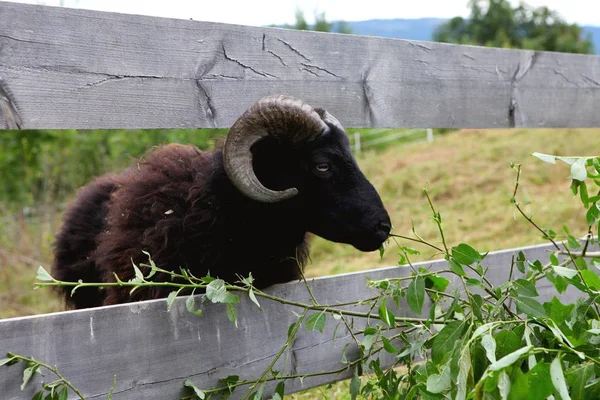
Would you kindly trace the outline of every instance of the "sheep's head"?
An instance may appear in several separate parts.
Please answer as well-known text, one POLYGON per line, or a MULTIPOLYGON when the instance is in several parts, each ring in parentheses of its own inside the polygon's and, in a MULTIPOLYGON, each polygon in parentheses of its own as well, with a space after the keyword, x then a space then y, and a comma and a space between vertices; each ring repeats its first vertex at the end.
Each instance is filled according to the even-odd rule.
POLYGON ((227 137, 223 153, 224 165, 230 179, 239 191, 248 197, 263 203, 289 203, 299 210, 307 230, 329 240, 351 244, 361 251, 375 251, 387 238, 391 228, 390 219, 377 192, 360 170, 352 154, 347 135, 338 120, 323 109, 314 109, 301 101, 287 96, 270 96, 260 100, 241 116, 233 125, 227 137))

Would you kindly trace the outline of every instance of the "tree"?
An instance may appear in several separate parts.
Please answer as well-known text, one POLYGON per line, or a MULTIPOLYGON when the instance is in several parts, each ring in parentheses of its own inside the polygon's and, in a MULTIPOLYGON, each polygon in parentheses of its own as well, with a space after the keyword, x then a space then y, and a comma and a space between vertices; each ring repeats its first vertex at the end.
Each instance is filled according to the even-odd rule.
POLYGON ((325 12, 319 13, 315 12, 315 22, 312 26, 307 23, 304 16, 304 12, 298 9, 295 14, 296 22, 292 25, 287 24, 283 26, 284 28, 300 30, 306 30, 324 32, 331 32, 347 34, 351 34, 352 30, 350 26, 347 22, 343 21, 331 22, 327 21, 325 12))
POLYGON ((558 13, 546 7, 533 8, 522 2, 518 7, 513 8, 508 0, 469 0, 470 14, 468 20, 457 16, 439 27, 434 34, 434 40, 441 42, 478 45, 498 47, 553 51, 572 53, 593 53, 593 46, 589 36, 584 38, 582 30, 578 25, 566 23, 558 13))

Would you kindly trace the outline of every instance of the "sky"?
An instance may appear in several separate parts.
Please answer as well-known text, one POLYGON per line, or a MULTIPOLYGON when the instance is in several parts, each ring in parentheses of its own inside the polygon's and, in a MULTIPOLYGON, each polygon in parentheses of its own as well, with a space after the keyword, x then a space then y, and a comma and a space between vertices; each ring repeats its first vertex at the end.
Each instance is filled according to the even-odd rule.
MULTIPOLYGON (((63 4, 69 7, 176 18, 259 26, 274 24, 293 23, 296 9, 304 10, 309 23, 315 11, 325 12, 328 20, 337 20, 356 21, 371 19, 416 18, 428 17, 449 18, 459 15, 468 16, 467 0, 371 0, 365 1, 353 0, 139 0, 9 0, 24 3, 55 5, 63 4)), ((530 0, 525 1, 532 6, 546 6, 559 12, 567 22, 588 25, 600 26, 600 0, 530 0)), ((510 0, 514 5, 518 4, 518 0, 510 0)))

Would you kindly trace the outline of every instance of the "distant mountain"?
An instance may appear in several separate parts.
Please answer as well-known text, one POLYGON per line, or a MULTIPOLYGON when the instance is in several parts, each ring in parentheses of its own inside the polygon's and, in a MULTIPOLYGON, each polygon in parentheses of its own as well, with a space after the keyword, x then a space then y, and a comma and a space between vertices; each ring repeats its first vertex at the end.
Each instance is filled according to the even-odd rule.
MULTIPOLYGON (((375 36, 391 38, 398 38, 412 40, 420 40, 431 41, 435 28, 448 20, 436 18, 423 18, 419 19, 389 19, 385 20, 381 19, 348 22, 354 34, 375 36)), ((600 27, 588 26, 583 26, 583 30, 586 35, 590 34, 594 45, 596 54, 600 54, 600 27)))

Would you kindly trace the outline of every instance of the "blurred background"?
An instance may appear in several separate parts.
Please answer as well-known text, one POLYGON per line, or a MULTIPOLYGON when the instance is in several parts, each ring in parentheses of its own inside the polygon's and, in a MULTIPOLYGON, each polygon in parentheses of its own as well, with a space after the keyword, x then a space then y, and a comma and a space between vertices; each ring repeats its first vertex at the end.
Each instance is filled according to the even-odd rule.
MULTIPOLYGON (((569 168, 545 164, 529 156, 533 152, 579 156, 600 154, 600 129, 536 130, 448 130, 433 128, 429 130, 376 129, 347 129, 359 164, 378 190, 391 214, 396 233, 409 235, 412 225, 422 237, 436 241, 436 231, 421 189, 427 185, 446 225, 446 239, 452 244, 466 242, 484 251, 542 243, 540 235, 515 213, 510 203, 515 176, 509 162, 523 164, 521 199, 531 202, 526 208, 541 226, 560 231, 563 225, 569 226, 573 234, 583 234, 586 228, 585 217, 578 211, 578 202, 569 191, 569 168)), ((238 1, 203 2, 179 1, 48 0, 20 2, 252 25, 476 45, 591 54, 600 54, 600 3, 580 0, 531 1, 527 4, 504 0, 451 0, 408 2, 371 1, 367 3, 343 1, 265 1, 257 8, 256 2, 238 1)), ((125 168, 150 147, 169 142, 191 143, 209 151, 227 130, 197 130, 178 130, 0 131, 0 318, 56 311, 62 308, 49 290, 31 290, 35 272, 39 265, 50 267, 53 238, 61 223, 61 214, 77 189, 97 175, 125 168)), ((333 244, 314 237, 311 261, 307 268, 307 276, 329 275, 396 264, 399 258, 392 245, 381 261, 378 253, 361 253, 347 245, 333 244)), ((433 255, 422 248, 422 253, 410 261, 426 260, 433 255)))

